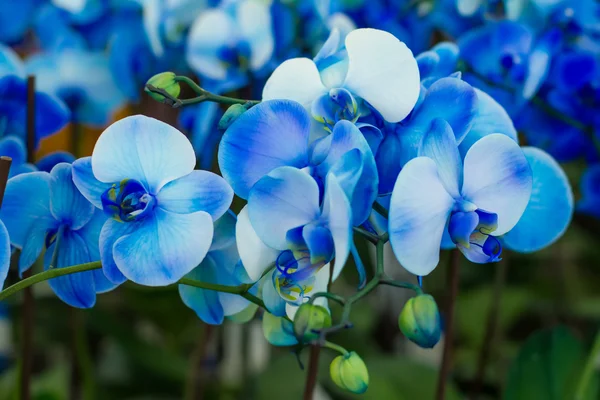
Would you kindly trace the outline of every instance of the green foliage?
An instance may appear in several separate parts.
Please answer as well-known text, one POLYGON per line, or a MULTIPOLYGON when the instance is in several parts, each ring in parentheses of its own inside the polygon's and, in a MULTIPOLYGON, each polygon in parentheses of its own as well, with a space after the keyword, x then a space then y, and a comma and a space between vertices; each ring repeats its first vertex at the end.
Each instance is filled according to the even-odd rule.
MULTIPOLYGON (((573 400, 587 359, 588 353, 582 343, 565 327, 558 327, 551 330, 547 330, 535 333, 524 344, 510 369, 506 388, 503 398, 507 400, 573 400)), ((587 391, 580 400, 590 400, 598 398, 599 381, 597 373, 592 378, 587 391)))

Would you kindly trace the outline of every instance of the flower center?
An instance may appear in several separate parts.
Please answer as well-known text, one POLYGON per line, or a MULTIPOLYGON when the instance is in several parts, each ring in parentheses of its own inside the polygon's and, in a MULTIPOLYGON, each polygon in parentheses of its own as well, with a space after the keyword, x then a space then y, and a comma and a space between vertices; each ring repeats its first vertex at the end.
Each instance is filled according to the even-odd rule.
POLYGON ((354 123, 359 118, 358 105, 352 94, 347 90, 343 88, 333 88, 328 93, 321 96, 313 103, 311 111, 313 118, 325 125, 325 129, 331 132, 335 123, 341 120, 348 120, 354 123))
POLYGON ((498 216, 495 214, 478 209, 474 211, 457 211, 452 214, 448 228, 450 236, 452 240, 469 260, 479 263, 486 263, 499 261, 502 250, 502 246, 499 240, 490 234, 497 229, 498 216))
POLYGON ((101 198, 104 212, 116 220, 122 222, 130 222, 142 219, 152 211, 156 203, 155 197, 148 193, 141 183, 132 179, 126 179, 114 184, 102 194, 101 198))
POLYGON ((320 262, 317 264, 311 264, 310 256, 307 250, 294 252, 290 250, 286 250, 280 253, 276 261, 276 268, 273 274, 273 285, 281 297, 287 302, 294 305, 301 305, 305 299, 310 297, 310 293, 313 291, 316 278, 315 274, 326 262, 320 262))

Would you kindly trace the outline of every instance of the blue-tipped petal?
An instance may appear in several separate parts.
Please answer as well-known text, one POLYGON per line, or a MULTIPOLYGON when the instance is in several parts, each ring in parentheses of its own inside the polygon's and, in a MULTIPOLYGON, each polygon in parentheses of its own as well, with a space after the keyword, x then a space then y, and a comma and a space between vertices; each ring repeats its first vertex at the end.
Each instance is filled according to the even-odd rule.
POLYGON ((44 172, 34 172, 17 176, 8 181, 0 213, 0 218, 4 223, 10 235, 12 245, 20 249, 25 245, 29 231, 33 225, 41 225, 48 226, 52 225, 55 221, 50 211, 50 206, 49 202, 50 194, 50 183, 51 179, 49 174, 44 172))
POLYGON ((163 286, 174 283, 188 273, 202 261, 207 253, 213 238, 213 222, 210 214, 200 211, 189 214, 176 214, 157 207, 152 215, 142 220, 136 230, 130 234, 117 239, 113 246, 113 257, 118 268, 128 279, 140 284, 151 286, 163 286))
POLYGON ((415 113, 410 122, 411 128, 423 133, 428 130, 432 120, 436 118, 440 118, 445 120, 449 123, 456 138, 456 142, 460 143, 467 134, 472 125, 475 116, 477 111, 477 95, 474 89, 468 83, 456 78, 442 78, 433 83, 427 92, 423 102, 415 113))
POLYGON ((109 183, 119 182, 125 179, 134 179, 145 184, 151 194, 156 194, 167 183, 188 174, 194 169, 196 162, 194 151, 187 138, 179 131, 166 123, 141 115, 136 115, 119 120, 107 128, 99 138, 95 146, 92 157, 92 167, 94 176, 102 182, 109 183))
POLYGON ((488 94, 476 88, 474 88, 478 100, 477 105, 477 110, 471 128, 466 136, 460 144, 459 149, 463 158, 471 146, 480 139, 488 134, 497 133, 502 133, 509 137, 518 143, 517 133, 512 121, 505 109, 488 94))
POLYGON ((419 151, 419 156, 424 156, 432 159, 436 164, 438 170, 438 174, 447 191, 453 198, 460 198, 460 188, 462 185, 462 161, 458 149, 455 137, 451 127, 445 120, 437 118, 433 120, 430 128, 423 138, 419 151))
POLYGON ((519 221, 504 237, 504 242, 507 247, 515 251, 526 253, 537 251, 552 244, 561 237, 567 228, 571 220, 573 212, 573 194, 567 177, 561 167, 550 155, 539 149, 532 147, 522 148, 532 170, 533 178, 533 187, 532 194, 526 209, 519 221))
MULTIPOLYGON (((54 278, 49 281, 50 286, 59 298, 66 303, 74 307, 81 308, 89 308, 94 306, 96 299, 96 293, 94 281, 94 274, 90 271, 86 271, 54 278)), ((77 232, 66 230, 60 238, 57 265, 53 268, 61 268, 86 263, 91 261, 88 249, 85 242, 77 232)), ((48 248, 44 258, 44 264, 45 270, 49 270, 53 254, 56 247, 56 241, 48 248)))
POLYGON ((50 233, 56 234, 56 229, 60 226, 57 220, 45 218, 38 218, 31 223, 23 246, 19 258, 19 277, 32 266, 47 245, 48 240, 47 238, 50 233))
POLYGON ((392 248, 400 264, 411 273, 422 276, 429 274, 437 265, 439 261, 440 245, 447 221, 455 201, 447 192, 439 176, 435 162, 427 157, 418 157, 407 163, 398 178, 392 194, 389 213, 389 231, 392 248))
POLYGON ((0 219, 0 288, 3 288, 5 281, 9 271, 11 254, 10 241, 9 234, 3 222, 0 219))
POLYGON ((265 338, 269 343, 275 346, 291 346, 297 344, 298 342, 294 334, 293 328, 293 324, 289 321, 281 317, 276 316, 266 312, 263 316, 263 321, 262 325, 265 338))
POLYGON ((334 165, 344 154, 353 149, 358 149, 362 155, 358 161, 362 164, 362 169, 357 165, 347 165, 355 171, 354 176, 350 177, 356 180, 352 185, 352 192, 348 192, 340 176, 341 170, 335 171, 340 183, 345 190, 352 205, 353 219, 354 225, 359 225, 367 219, 370 213, 371 207, 377 196, 379 181, 374 157, 369 144, 356 126, 349 121, 342 120, 335 124, 332 135, 325 137, 321 142, 329 142, 330 146, 315 146, 312 158, 325 158, 317 167, 317 173, 323 180, 334 165), (320 155, 314 152, 324 152, 320 155))
POLYGON ((286 312, 285 307, 285 302, 276 289, 273 282, 273 275, 274 271, 269 272, 262 280, 262 298, 265 304, 266 309, 271 313, 276 316, 285 316, 286 312))
POLYGON ((352 211, 351 206, 342 188, 335 175, 329 174, 326 179, 326 186, 323 204, 322 220, 326 223, 333 239, 335 251, 335 257, 334 266, 332 274, 332 280, 336 280, 345 265, 350 252, 352 241, 352 211))
POLYGON ((253 185, 261 178, 276 168, 286 166, 302 168, 308 165, 308 140, 311 122, 308 113, 296 102, 284 100, 274 100, 260 103, 241 115, 227 130, 223 136, 219 148, 219 165, 224 178, 229 182, 238 196, 246 199, 253 185))
MULTIPOLYGON (((70 153, 63 151, 58 151, 49 154, 43 157, 36 162, 36 167, 41 171, 50 172, 54 166, 60 163, 67 163, 71 164, 75 162, 75 157, 70 153)), ((90 166, 90 172, 91 170, 91 164, 90 166)))
POLYGON ((245 206, 239 213, 236 225, 236 242, 241 261, 251 281, 254 282, 258 281, 262 275, 269 267, 273 266, 280 252, 268 246, 259 238, 251 224, 248 214, 248 206, 245 206))
POLYGON ((467 153, 464 160, 464 181, 462 189, 463 197, 480 208, 498 215, 498 227, 493 235, 500 236, 513 228, 521 217, 529 201, 532 189, 532 173, 526 158, 521 149, 511 138, 502 134, 492 134, 481 139, 472 146, 467 153))
POLYGON ((309 175, 294 167, 281 167, 273 171, 256 183, 250 192, 248 199, 248 208, 250 220, 259 238, 272 248, 283 250, 287 248, 286 235, 288 230, 308 223, 317 219, 320 213, 319 204, 319 187, 316 181, 309 175))
POLYGON ((334 253, 334 244, 332 236, 329 229, 316 223, 310 223, 312 224, 305 225, 303 231, 303 238, 308 247, 312 265, 328 263, 333 257, 334 253))
POLYGON ((101 199, 103 193, 112 186, 111 183, 105 183, 96 179, 93 173, 92 166, 92 157, 83 157, 72 163, 72 175, 73 181, 77 188, 83 196, 97 208, 102 209, 103 207, 101 199))
MULTIPOLYGON (((211 290, 202 289, 191 286, 178 284, 180 297, 185 305, 193 310, 201 320, 209 324, 216 325, 221 324, 224 319, 224 311, 219 298, 219 292, 211 290)), ((218 283, 216 277, 215 265, 207 257, 201 264, 185 276, 188 278, 203 282, 212 283, 218 283)))
POLYGON ((78 190, 73 182, 72 175, 72 165, 65 163, 61 163, 54 167, 50 173, 52 180, 50 184, 50 209, 55 219, 63 224, 68 224, 71 230, 77 230, 83 227, 92 217, 95 208, 78 190))
POLYGON ((210 214, 214 221, 225 213, 229 207, 233 198, 233 191, 224 179, 212 172, 196 170, 185 176, 172 181, 163 187, 156 197, 160 207, 168 211, 185 214, 200 211, 204 211, 210 214))

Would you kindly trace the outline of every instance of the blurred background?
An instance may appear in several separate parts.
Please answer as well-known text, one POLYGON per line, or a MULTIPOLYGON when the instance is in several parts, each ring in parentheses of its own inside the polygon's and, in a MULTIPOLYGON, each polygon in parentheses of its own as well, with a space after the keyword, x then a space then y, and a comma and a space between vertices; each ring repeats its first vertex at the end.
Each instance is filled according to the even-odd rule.
MULTIPOLYGON (((143 91, 145 82, 156 73, 169 70, 193 78, 205 89, 243 99, 260 99, 265 80, 276 66, 289 57, 314 56, 333 28, 346 32, 359 26, 387 30, 406 43, 416 56, 441 41, 456 41, 464 35, 506 20, 523 27, 531 44, 518 55, 524 64, 535 49, 535 42, 557 26, 564 37, 558 46, 546 52, 552 71, 562 65, 564 55, 584 50, 599 65, 598 39, 600 15, 596 1, 479 0, 333 0, 329 1, 269 0, 212 1, 208 0, 0 0, 0 142, 12 133, 3 128, 15 117, 16 92, 2 78, 36 76, 36 87, 68 109, 68 122, 42 139, 31 161, 43 170, 50 156, 69 161, 67 152, 78 157, 91 154, 96 139, 107 125, 125 116, 140 113, 168 122, 188 135, 198 155, 198 167, 217 171, 216 146, 222 132, 216 127, 225 108, 212 103, 176 109, 153 100, 143 91), (248 62, 248 41, 238 39, 247 23, 262 27, 252 40, 271 49, 267 60, 258 66, 248 62), (216 10, 229 16, 235 28, 229 31, 214 18, 216 10), (252 14, 242 3, 257 3, 263 11, 252 14)), ((501 263, 480 265, 462 261, 457 302, 452 373, 446 399, 563 399, 564 388, 578 384, 600 324, 600 219, 600 174, 593 171, 598 161, 598 131, 600 66, 569 97, 585 100, 587 115, 575 110, 571 116, 584 126, 564 128, 545 114, 531 122, 522 111, 507 107, 521 135, 521 144, 532 143, 551 152, 567 172, 579 207, 570 228, 558 242, 543 251, 528 255, 505 251, 501 263)), ((230 318, 220 326, 207 325, 182 303, 176 287, 148 288, 128 282, 112 292, 100 296, 94 309, 75 310, 58 300, 46 282, 34 286, 32 399, 243 399, 302 398, 308 351, 298 357, 289 349, 269 345, 262 334, 261 311, 252 310, 230 318)), ((317 399, 433 399, 444 343, 426 351, 405 339, 398 328, 397 318, 411 292, 383 286, 352 308, 353 328, 334 334, 334 342, 359 353, 368 366, 371 382, 367 393, 358 397, 338 390, 328 376, 332 354, 322 351, 317 399)), ((18 375, 23 343, 23 292, 0 303, 0 400, 18 398, 18 375)), ((436 298, 444 319, 447 307, 449 252, 443 252, 440 265, 425 281, 424 289, 436 298)), ((333 286, 331 291, 346 296, 355 292, 358 282, 352 267, 333 286)), ((414 279, 397 264, 388 243, 385 269, 390 276, 401 281, 414 279)), ((551 98, 551 91, 563 87, 552 72, 538 90, 538 98, 551 98)), ((374 250, 359 238, 357 244, 369 271, 373 271, 374 250)), ((518 88, 524 81, 511 66, 498 82, 518 88)), ((599 399, 597 369, 593 369, 588 399, 599 399)), ((503 44, 490 41, 489 53, 500 53, 503 44)), ((6 286, 19 280, 13 267, 6 286)), ((238 211, 244 205, 237 198, 232 209, 238 211)), ((505 106, 512 100, 493 96, 505 106)), ((195 96, 184 89, 180 98, 195 96)), ((332 306, 335 321, 340 309, 332 306)))

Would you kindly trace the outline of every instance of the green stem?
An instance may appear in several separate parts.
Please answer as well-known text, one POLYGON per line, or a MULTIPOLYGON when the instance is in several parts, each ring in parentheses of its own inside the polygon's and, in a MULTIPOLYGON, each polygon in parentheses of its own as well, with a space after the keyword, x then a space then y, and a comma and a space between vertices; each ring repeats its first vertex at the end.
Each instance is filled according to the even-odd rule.
POLYGON ((345 305, 346 301, 343 297, 329 292, 319 292, 313 295, 312 295, 308 302, 309 304, 313 304, 315 300, 321 297, 324 297, 336 302, 343 306, 345 305))
POLYGON ((249 100, 230 97, 218 95, 209 92, 202 88, 191 79, 185 76, 176 76, 175 81, 179 82, 183 82, 187 84, 193 91, 199 95, 198 97, 181 101, 184 105, 197 103, 205 101, 209 101, 216 102, 222 104, 228 105, 239 104, 247 104, 245 103, 257 104, 261 102, 258 100, 249 100))
POLYGON ((385 285, 391 286, 408 289, 415 291, 417 295, 419 295, 423 294, 423 292, 422 288, 417 285, 406 282, 398 281, 393 280, 385 278, 380 281, 380 284, 385 285))
POLYGON ((596 361, 600 353, 600 329, 595 337, 593 346, 590 352, 588 357, 582 374, 577 388, 575 400, 581 400, 585 399, 587 394, 590 382, 594 372, 596 361))
POLYGON ((341 346, 338 345, 334 343, 327 341, 325 341, 322 345, 322 347, 328 348, 332 350, 336 351, 343 355, 347 355, 348 353, 348 351, 341 346))
POLYGON ((360 227, 354 227, 353 230, 357 233, 361 235, 371 242, 371 243, 376 244, 379 239, 377 235, 370 232, 360 227))
POLYGON ((387 209, 383 206, 377 202, 374 202, 373 205, 373 210, 374 210, 381 215, 386 218, 389 218, 389 213, 387 209))

